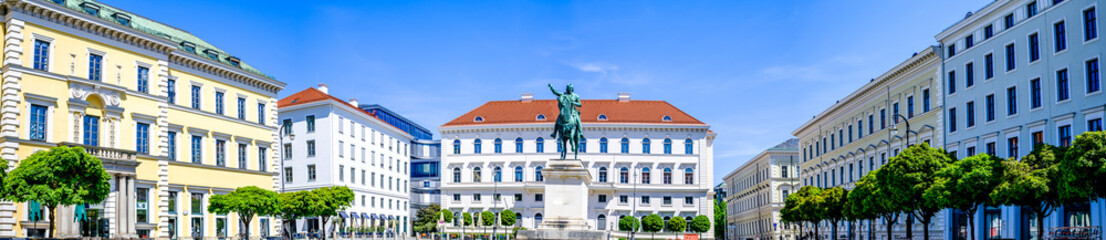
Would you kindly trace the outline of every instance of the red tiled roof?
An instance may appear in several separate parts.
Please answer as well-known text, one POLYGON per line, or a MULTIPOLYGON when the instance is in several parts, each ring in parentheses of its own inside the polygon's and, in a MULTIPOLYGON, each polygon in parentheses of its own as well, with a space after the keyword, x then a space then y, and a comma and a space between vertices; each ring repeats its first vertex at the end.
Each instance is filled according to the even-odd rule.
MULTIPOLYGON (((357 110, 359 112, 382 121, 384 121, 374 114, 364 110, 345 101, 316 89, 317 88, 308 88, 279 100, 277 103, 278 109, 288 107, 304 104, 328 100, 333 100, 339 103, 350 107, 357 110)), ((406 132, 385 122, 385 125, 389 126, 397 130, 406 134, 406 132)))
MULTIPOLYGON (((613 100, 581 100, 581 120, 585 123, 631 123, 654 124, 684 124, 707 125, 665 101, 633 100, 623 102, 613 100), (603 121, 597 120, 600 114, 606 115, 607 120, 603 121), (662 121, 665 115, 670 117, 671 121, 662 121)), ((442 127, 473 125, 516 124, 523 123, 554 123, 559 112, 556 100, 535 100, 528 102, 515 100, 511 101, 490 101, 443 125, 442 127), (543 121, 535 120, 539 113, 547 118, 543 121), (475 122, 474 119, 478 116, 482 118, 483 122, 475 122)))

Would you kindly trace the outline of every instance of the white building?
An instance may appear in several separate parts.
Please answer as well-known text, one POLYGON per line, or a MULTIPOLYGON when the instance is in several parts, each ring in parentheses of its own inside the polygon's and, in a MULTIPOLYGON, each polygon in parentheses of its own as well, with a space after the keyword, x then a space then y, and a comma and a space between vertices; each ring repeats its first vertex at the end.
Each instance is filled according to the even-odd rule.
MULTIPOLYGON (((588 223, 593 230, 616 230, 618 217, 632 215, 640 217, 655 213, 667 219, 678 217, 690 220, 698 214, 713 218, 713 141, 716 135, 707 125, 664 101, 631 101, 628 94, 619 94, 618 100, 582 100, 581 115, 585 139, 578 157, 591 172, 588 223)), ((533 100, 532 94, 524 94, 520 101, 491 101, 441 126, 442 142, 442 206, 457 214, 510 209, 520 216, 517 225, 532 229, 540 223, 545 212, 542 170, 548 160, 559 158, 557 151, 559 143, 550 137, 558 111, 556 100, 533 100)), ((450 232, 461 232, 457 227, 445 229, 450 232)), ((680 234, 661 232, 658 237, 680 234)), ((702 237, 711 238, 714 234, 707 232, 702 237)))
MULTIPOLYGON (((287 126, 282 131, 282 176, 285 192, 299 191, 331 186, 348 186, 355 194, 355 200, 350 208, 339 213, 340 217, 331 222, 343 226, 378 226, 383 223, 395 224, 392 230, 402 233, 409 232, 409 168, 411 135, 381 120, 372 114, 358 108, 356 99, 344 101, 327 94, 327 85, 321 84, 316 88, 309 88, 279 100, 279 119, 287 126)), ((319 222, 310 218, 296 221, 295 231, 302 232, 320 229, 319 222)))
POLYGON ((798 226, 791 226, 780 221, 780 210, 784 205, 785 200, 788 195, 798 190, 801 186, 799 178, 799 166, 802 162, 799 156, 798 139, 792 138, 762 152, 723 178, 727 188, 727 239, 740 239, 785 240, 798 239, 798 226))

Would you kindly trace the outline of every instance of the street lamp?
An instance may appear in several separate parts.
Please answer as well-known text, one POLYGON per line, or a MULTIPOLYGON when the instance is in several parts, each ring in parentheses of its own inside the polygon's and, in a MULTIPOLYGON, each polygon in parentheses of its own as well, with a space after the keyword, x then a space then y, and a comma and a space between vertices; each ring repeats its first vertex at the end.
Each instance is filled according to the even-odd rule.
MULTIPOLYGON (((911 130, 908 118, 900 114, 894 114, 894 118, 902 118, 906 126, 905 137, 906 137, 905 144, 908 148, 910 146, 909 141, 909 134, 911 130)), ((897 127, 897 123, 893 123, 891 127, 892 131, 892 135, 897 135, 898 130, 897 127)))

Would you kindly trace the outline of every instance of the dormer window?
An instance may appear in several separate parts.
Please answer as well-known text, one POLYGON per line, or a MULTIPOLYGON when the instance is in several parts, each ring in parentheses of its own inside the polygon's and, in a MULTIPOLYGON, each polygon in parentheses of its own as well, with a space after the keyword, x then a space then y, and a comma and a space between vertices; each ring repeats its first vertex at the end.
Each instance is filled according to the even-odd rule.
POLYGON ((232 56, 230 56, 225 59, 231 63, 231 65, 232 65, 236 67, 240 67, 240 59, 236 57, 232 56))
POLYGON ((476 116, 478 117, 475 117, 473 121, 476 122, 483 122, 484 120, 484 118, 480 116, 476 116))
POLYGON ((599 116, 598 114, 597 120, 602 121, 607 121, 608 119, 608 117, 604 114, 600 114, 599 116))
POLYGON ((98 16, 99 16, 100 7, 97 5, 89 2, 85 2, 80 5, 80 6, 85 12, 91 15, 98 16))
POLYGON ((662 121, 667 122, 671 122, 672 120, 670 116, 666 115, 662 117, 662 121))
POLYGON ((538 121, 542 121, 546 120, 546 118, 543 114, 539 114, 536 116, 536 120, 538 121))
POLYGON ((130 16, 122 13, 116 13, 112 15, 116 21, 117 22, 122 25, 126 26, 130 26, 131 18, 130 16))
POLYGON ((207 49, 203 51, 206 56, 211 59, 214 60, 218 61, 219 57, 218 59, 219 53, 216 51, 211 49, 207 49))
POLYGON ((183 50, 192 53, 196 53, 196 46, 195 44, 190 42, 184 41, 185 42, 181 42, 180 44, 183 50))
POLYGON ((65 5, 65 0, 52 0, 52 2, 53 2, 60 5, 65 5))

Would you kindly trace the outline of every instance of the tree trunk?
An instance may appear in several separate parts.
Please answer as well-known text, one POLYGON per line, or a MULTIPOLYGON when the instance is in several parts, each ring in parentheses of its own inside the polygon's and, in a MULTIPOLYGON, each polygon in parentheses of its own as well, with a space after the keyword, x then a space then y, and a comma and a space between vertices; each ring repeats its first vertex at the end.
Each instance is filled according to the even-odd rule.
POLYGON ((913 228, 914 214, 912 211, 908 213, 907 217, 906 238, 912 240, 913 240, 913 228))
POLYGON ((868 240, 874 240, 874 226, 873 221, 874 220, 870 219, 868 221, 868 240))
POLYGON ((838 232, 837 230, 838 226, 837 221, 831 221, 831 240, 837 240, 838 236, 838 232))
POLYGON ((929 240, 929 224, 931 221, 931 216, 927 216, 929 215, 927 214, 922 221, 923 225, 923 239, 925 240, 929 240))
POLYGON ((886 227, 887 240, 893 240, 893 237, 892 230, 895 220, 897 220, 897 217, 891 217, 895 214, 889 214, 884 216, 884 219, 886 227))
POLYGON ((1043 221, 1045 217, 1046 216, 1042 213, 1037 213, 1036 219, 1037 229, 1037 239, 1044 239, 1043 236, 1044 233, 1043 228, 1043 221))
POLYGON ((975 232, 974 219, 974 211, 973 211, 968 214, 967 215, 969 230, 970 240, 975 240, 976 236, 975 232))
POLYGON ((800 235, 799 239, 803 239, 802 238, 801 236, 803 232, 803 228, 801 223, 800 223, 798 228, 800 235))
POLYGON ((818 222, 814 222, 814 236, 816 240, 820 239, 819 229, 819 225, 818 222))
POLYGON ((50 208, 49 209, 49 212, 50 216, 49 215, 50 220, 49 225, 47 230, 48 234, 48 238, 54 238, 54 229, 55 223, 56 218, 55 213, 57 205, 51 205, 46 207, 50 208))

